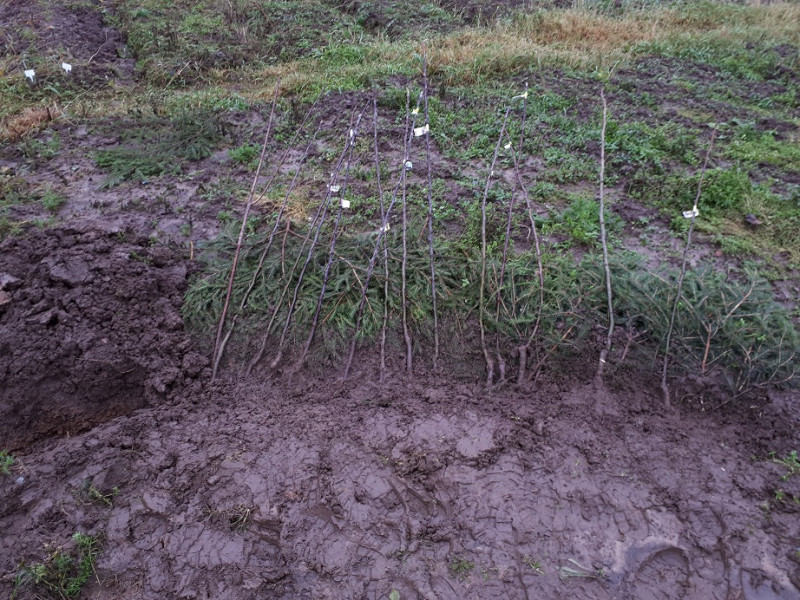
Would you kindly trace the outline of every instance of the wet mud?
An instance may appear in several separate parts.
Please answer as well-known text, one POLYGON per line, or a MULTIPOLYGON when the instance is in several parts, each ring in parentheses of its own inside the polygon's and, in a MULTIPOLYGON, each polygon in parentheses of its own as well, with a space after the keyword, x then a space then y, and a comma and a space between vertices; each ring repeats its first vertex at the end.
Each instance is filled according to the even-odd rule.
POLYGON ((404 598, 671 598, 746 599, 800 598, 800 522, 794 496, 800 497, 800 476, 782 480, 787 468, 769 458, 770 451, 780 458, 798 445, 796 395, 781 394, 705 414, 699 405, 681 405, 680 414, 663 412, 658 395, 638 379, 619 372, 601 401, 574 370, 554 375, 534 390, 486 389, 469 378, 394 375, 378 385, 375 365, 366 355, 348 384, 338 383, 337 372, 308 371, 291 382, 240 377, 233 367, 212 385, 203 379, 204 362, 182 330, 178 308, 187 266, 176 258, 135 240, 110 242, 111 231, 52 231, 4 243, 2 269, 12 300, 0 319, 4 339, 3 446, 11 439, 18 462, 0 484, 0 594, 9 596, 19 563, 41 561, 46 544, 66 545, 76 531, 101 536, 103 548, 86 598, 387 598, 394 589, 404 598), (108 502, 93 502, 80 492, 88 487, 114 494, 108 502), (109 318, 88 318, 99 309, 109 318))
POLYGON ((76 226, 71 228, 33 231, 30 236, 8 239, 0 245, 0 381, 0 447, 13 451, 44 435, 72 433, 168 397, 173 391, 195 383, 209 361, 193 350, 194 342, 184 333, 180 307, 190 266, 167 248, 151 245, 149 238, 130 235, 114 226, 104 229, 76 226))

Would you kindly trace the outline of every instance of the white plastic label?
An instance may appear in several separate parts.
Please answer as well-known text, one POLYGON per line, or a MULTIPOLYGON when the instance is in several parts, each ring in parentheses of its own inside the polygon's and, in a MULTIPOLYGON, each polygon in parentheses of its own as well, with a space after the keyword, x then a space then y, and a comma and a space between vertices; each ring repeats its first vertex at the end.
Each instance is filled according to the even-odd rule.
POLYGON ((64 62, 63 61, 61 65, 62 69, 67 73, 70 73, 72 70, 72 65, 68 63, 64 62))
POLYGON ((692 210, 688 211, 685 211, 682 213, 684 218, 691 219, 691 218, 699 216, 699 210, 697 206, 695 206, 692 210))
POLYGON ((413 168, 413 164, 412 161, 408 160, 407 160, 404 165, 406 170, 410 170, 413 168))
POLYGON ((426 125, 414 129, 414 135, 415 137, 419 137, 429 132, 430 130, 429 126, 427 123, 426 125))
POLYGON ((32 83, 34 81, 35 75, 35 70, 33 69, 29 69, 24 71, 24 73, 25 77, 29 79, 32 83))
POLYGON ((351 204, 352 203, 348 200, 343 199, 342 201, 341 199, 341 206, 343 209, 347 209, 350 208, 351 204))
POLYGON ((334 194, 338 193, 340 191, 340 187, 337 183, 337 185, 330 185, 329 188, 330 192, 334 194))

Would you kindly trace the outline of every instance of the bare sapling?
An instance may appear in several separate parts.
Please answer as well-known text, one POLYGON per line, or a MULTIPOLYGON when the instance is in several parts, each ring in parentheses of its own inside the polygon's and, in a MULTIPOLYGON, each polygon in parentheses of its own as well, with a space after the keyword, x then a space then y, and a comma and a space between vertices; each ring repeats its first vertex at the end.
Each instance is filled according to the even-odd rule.
MULTIPOLYGON (((293 372, 297 372, 304 364, 315 336, 318 325, 332 266, 336 256, 335 248, 340 228, 344 207, 344 201, 340 200, 338 209, 334 224, 329 247, 328 257, 324 271, 321 287, 310 329, 304 346, 293 368, 293 372)), ((341 199, 345 197, 348 185, 354 147, 363 114, 363 110, 357 118, 355 123, 349 132, 348 154, 345 166, 343 182, 340 186, 341 199)))
MULTIPOLYGON (((401 289, 402 321, 406 351, 406 371, 409 376, 413 373, 413 349, 408 320, 407 272, 408 256, 407 238, 408 234, 407 185, 407 179, 409 148, 409 143, 407 140, 405 144, 404 157, 405 161, 402 166, 400 182, 402 190, 401 194, 402 202, 402 251, 401 274, 401 289)), ((410 92, 407 88, 406 101, 406 131, 410 131, 409 124, 411 119, 410 108, 410 92)))
POLYGON ((486 300, 485 296, 487 273, 487 237, 486 233, 487 221, 486 205, 494 174, 495 167, 499 153, 505 134, 511 107, 507 107, 487 175, 485 189, 481 201, 481 271, 479 301, 479 322, 481 347, 487 367, 487 386, 492 385, 494 378, 494 360, 488 349, 486 342, 486 331, 485 322, 486 300))
MULTIPOLYGON (((322 125, 321 118, 309 143, 306 147, 299 161, 298 166, 290 183, 276 217, 274 225, 259 257, 259 261, 242 301, 242 309, 246 306, 247 301, 255 286, 258 278, 263 268, 264 262, 270 250, 276 234, 280 226, 282 218, 286 210, 291 195, 295 188, 301 172, 310 151, 315 142, 322 125)), ((287 147, 267 184, 270 185, 275 178, 280 168, 285 162, 294 145, 295 141, 299 136, 315 107, 316 102, 312 106, 287 147)), ((262 197, 269 188, 265 187, 262 197)))
POLYGON ((605 171, 605 160, 607 113, 607 104, 603 87, 600 92, 603 107, 602 118, 599 177, 599 214, 600 234, 603 256, 604 279, 606 291, 608 326, 605 342, 600 354, 595 379, 595 386, 600 388, 603 384, 603 377, 606 364, 612 345, 615 326, 612 289, 606 224, 605 217, 604 185, 605 171))
MULTIPOLYGON (((239 312, 233 316, 231 323, 223 339, 214 363, 214 373, 223 355, 227 344, 234 331, 239 317, 247 306, 250 295, 255 287, 263 268, 264 262, 270 250, 292 193, 295 188, 303 166, 313 144, 320 129, 322 121, 321 120, 309 143, 300 159, 298 167, 288 187, 274 224, 273 228, 268 237, 260 254, 258 263, 254 271, 249 284, 242 297, 239 308, 239 312)), ((284 163, 289 151, 293 146, 291 142, 277 167, 284 163)), ((270 186, 276 173, 272 176, 265 186, 270 186)), ((287 232, 289 224, 287 221, 287 232)))
POLYGON ((268 123, 256 171, 251 186, 242 218, 242 222, 235 250, 228 282, 225 299, 220 317, 215 341, 214 354, 214 360, 212 372, 212 380, 216 379, 217 371, 221 356, 223 334, 233 288, 238 263, 247 226, 248 217, 253 204, 255 192, 263 165, 268 145, 275 113, 275 110, 280 89, 280 79, 276 85, 268 123))
POLYGON ((286 339, 303 282, 304 276, 313 257, 316 246, 326 219, 329 206, 334 195, 337 183, 346 158, 353 142, 350 132, 353 128, 348 128, 347 140, 339 157, 334 167, 326 193, 318 208, 299 251, 292 269, 286 280, 281 296, 275 304, 271 317, 266 327, 259 350, 248 366, 248 375, 261 360, 272 331, 272 327, 283 305, 284 299, 293 280, 306 246, 308 250, 297 278, 292 298, 287 307, 287 312, 277 348, 276 354, 270 364, 270 368, 274 369, 280 363, 285 347, 286 339))
POLYGON ((687 268, 689 251, 696 219, 699 214, 698 206, 701 195, 704 178, 712 152, 717 131, 716 125, 713 125, 709 144, 700 173, 693 209, 683 215, 690 217, 690 224, 687 234, 686 243, 683 250, 681 268, 679 274, 675 299, 673 303, 670 319, 665 341, 661 380, 661 387, 665 408, 671 408, 670 391, 668 383, 668 367, 669 363, 672 337, 678 307, 682 298, 683 286, 687 268))
MULTIPOLYGON (((385 267, 387 271, 387 281, 384 288, 388 299, 388 251, 385 245, 386 236, 390 227, 389 222, 398 194, 398 188, 405 179, 406 175, 406 162, 408 162, 415 121, 412 117, 410 125, 404 134, 404 150, 402 159, 400 180, 393 191, 388 207, 384 207, 381 196, 381 225, 378 231, 372 254, 370 259, 362 288, 362 293, 356 315, 355 330, 352 338, 348 357, 343 375, 343 380, 347 379, 351 369, 366 303, 368 287, 372 277, 380 248, 384 248, 386 262, 385 267)), ((384 316, 384 327, 388 316, 388 312, 384 316)), ((375 114, 377 119, 377 110, 375 105, 375 114)), ((377 133, 375 139, 377 145, 377 133)), ((386 338, 382 338, 383 343, 386 338)), ((382 351, 382 360, 384 355, 382 351)))
MULTIPOLYGON (((539 331, 544 303, 544 273, 539 236, 532 204, 525 184, 522 177, 520 163, 523 152, 527 119, 527 110, 529 89, 527 81, 525 87, 525 92, 514 99, 522 97, 523 105, 520 135, 516 151, 513 147, 513 140, 508 136, 514 169, 516 188, 523 195, 530 224, 530 234, 533 238, 533 244, 537 268, 538 290, 538 305, 533 327, 528 335, 524 336, 517 332, 520 338, 527 337, 525 343, 518 346, 519 364, 516 384, 519 388, 524 384, 527 378, 527 366, 529 350, 539 331)), ((510 206, 507 224, 506 243, 507 249, 511 214, 510 206)), ((505 270, 507 258, 505 248, 501 272, 505 270)))
MULTIPOLYGON (((389 259, 388 246, 384 237, 382 241, 384 276, 384 296, 383 311, 380 335, 380 359, 379 382, 384 383, 386 372, 386 340, 389 312, 389 259)), ((373 123, 374 155, 376 178, 376 184, 380 206, 381 222, 387 221, 381 177, 381 166, 378 139, 378 126, 377 93, 373 97, 373 123)))
POLYGON ((427 222, 428 226, 428 235, 432 299, 434 343, 433 366, 434 373, 438 371, 439 345, 439 333, 436 280, 433 220, 431 145, 429 119, 429 85, 427 67, 427 53, 423 45, 423 86, 424 108, 424 131, 426 146, 427 186, 428 216, 427 222))

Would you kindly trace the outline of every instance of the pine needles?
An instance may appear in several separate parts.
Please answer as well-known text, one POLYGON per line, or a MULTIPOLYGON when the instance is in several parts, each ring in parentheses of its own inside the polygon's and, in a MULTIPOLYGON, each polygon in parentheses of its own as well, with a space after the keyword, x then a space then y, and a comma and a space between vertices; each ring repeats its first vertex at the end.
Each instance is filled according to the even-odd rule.
POLYGON ((95 160, 99 167, 108 172, 108 176, 101 185, 101 189, 108 189, 128 180, 144 180, 166 174, 179 172, 182 161, 195 161, 206 158, 212 154, 222 136, 222 125, 218 114, 213 112, 195 113, 186 112, 168 121, 161 120, 149 127, 122 133, 128 138, 121 147, 95 152, 95 160))

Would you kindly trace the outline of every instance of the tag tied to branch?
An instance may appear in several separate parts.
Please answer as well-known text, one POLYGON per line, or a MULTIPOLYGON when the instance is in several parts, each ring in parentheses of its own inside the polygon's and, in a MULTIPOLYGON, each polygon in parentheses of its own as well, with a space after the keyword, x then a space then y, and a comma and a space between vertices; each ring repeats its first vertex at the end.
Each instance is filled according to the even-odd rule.
POLYGON ((429 132, 430 131, 429 124, 425 124, 425 125, 414 129, 414 135, 415 137, 419 137, 429 132))

